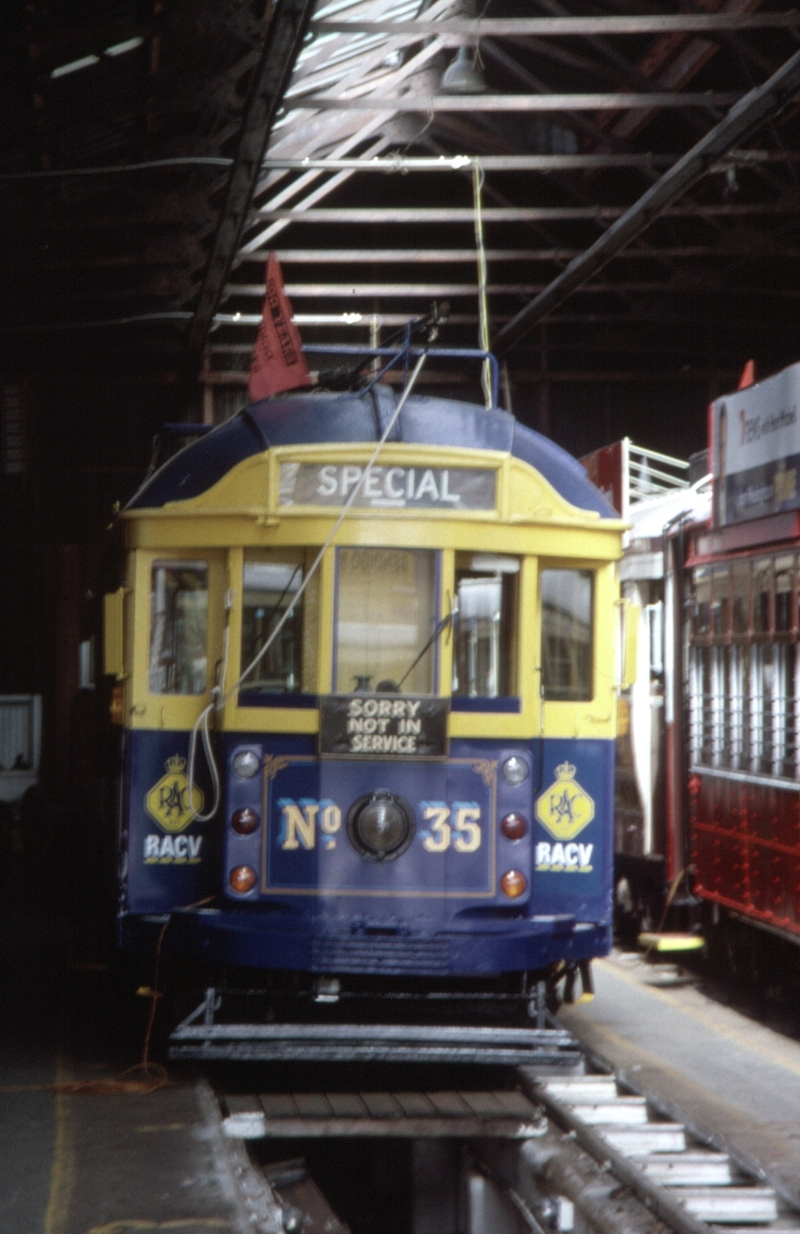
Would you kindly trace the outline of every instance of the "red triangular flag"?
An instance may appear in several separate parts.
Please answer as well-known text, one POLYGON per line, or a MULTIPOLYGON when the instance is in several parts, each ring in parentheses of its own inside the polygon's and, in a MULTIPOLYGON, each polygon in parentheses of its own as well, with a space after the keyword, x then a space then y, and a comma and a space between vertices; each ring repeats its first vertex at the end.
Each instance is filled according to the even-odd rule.
POLYGON ((737 389, 742 390, 754 384, 756 380, 755 371, 755 363, 752 359, 747 361, 742 371, 737 389))
POLYGON ((279 262, 274 252, 269 253, 266 270, 266 292, 262 317, 252 358, 247 395, 252 403, 289 389, 312 384, 303 350, 300 335, 292 320, 292 310, 284 289, 279 262))

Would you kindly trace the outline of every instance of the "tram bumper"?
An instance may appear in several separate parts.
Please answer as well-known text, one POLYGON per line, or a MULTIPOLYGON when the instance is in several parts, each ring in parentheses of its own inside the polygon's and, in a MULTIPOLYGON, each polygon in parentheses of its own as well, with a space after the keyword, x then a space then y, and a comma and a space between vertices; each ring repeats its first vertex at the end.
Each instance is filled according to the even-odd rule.
POLYGON ((611 928, 607 923, 579 922, 567 915, 537 919, 451 921, 428 930, 367 928, 330 929, 264 921, 261 916, 234 911, 186 909, 173 912, 165 943, 170 952, 201 958, 209 962, 265 969, 298 970, 319 973, 365 974, 395 976, 491 976, 497 974, 546 968, 560 960, 578 961, 609 953, 611 945, 611 928))

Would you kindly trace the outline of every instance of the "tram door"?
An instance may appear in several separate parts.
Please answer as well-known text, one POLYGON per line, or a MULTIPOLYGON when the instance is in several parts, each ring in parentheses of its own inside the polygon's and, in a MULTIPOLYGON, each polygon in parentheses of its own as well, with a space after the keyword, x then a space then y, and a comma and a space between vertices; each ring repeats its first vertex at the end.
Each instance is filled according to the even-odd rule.
POLYGON ((137 551, 132 558, 134 585, 125 627, 125 664, 130 666, 126 697, 126 754, 129 795, 126 821, 128 854, 127 875, 128 908, 133 912, 156 912, 195 902, 217 890, 216 836, 212 825, 197 818, 212 807, 213 795, 205 761, 199 758, 195 785, 191 789, 186 775, 190 732, 209 701, 223 655, 224 596, 227 576, 224 553, 219 550, 137 551))

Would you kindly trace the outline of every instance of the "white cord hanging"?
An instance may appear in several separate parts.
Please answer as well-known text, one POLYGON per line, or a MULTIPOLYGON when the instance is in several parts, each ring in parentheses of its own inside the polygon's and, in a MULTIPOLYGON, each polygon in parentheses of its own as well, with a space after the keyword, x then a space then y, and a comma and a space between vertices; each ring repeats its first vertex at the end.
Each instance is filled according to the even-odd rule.
MULTIPOLYGON (((478 282, 479 334, 479 346, 484 352, 488 352, 490 344, 487 287, 487 266, 483 231, 482 208, 482 189, 485 177, 484 171, 479 161, 475 160, 473 167, 474 226, 476 246, 478 282)), ((483 361, 481 368, 481 382, 486 408, 491 409, 493 405, 492 393, 491 366, 488 358, 483 361)))

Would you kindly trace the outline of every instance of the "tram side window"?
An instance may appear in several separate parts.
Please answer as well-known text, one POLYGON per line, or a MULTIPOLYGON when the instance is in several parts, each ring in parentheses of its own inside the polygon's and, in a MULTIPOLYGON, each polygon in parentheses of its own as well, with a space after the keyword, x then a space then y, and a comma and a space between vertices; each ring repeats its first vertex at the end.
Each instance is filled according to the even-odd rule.
POLYGON ((514 697, 517 692, 516 679, 517 601, 520 560, 515 556, 459 553, 456 557, 456 586, 457 602, 454 613, 453 695, 480 698, 514 697))
POLYGON ((341 548, 337 555, 337 596, 335 690, 345 693, 357 690, 430 694, 434 692, 437 650, 436 629, 436 556, 435 551, 386 548, 341 548))
POLYGON ((542 684, 545 699, 555 701, 584 701, 592 698, 593 646, 593 572, 571 569, 544 569, 541 574, 542 684))
POLYGON ((154 561, 151 573, 151 617, 149 675, 149 692, 157 694, 201 694, 207 689, 208 587, 208 566, 204 561, 154 561))
POLYGON ((264 695, 316 692, 316 629, 316 574, 302 597, 295 599, 304 579, 305 554, 301 552, 276 554, 246 550, 243 572, 242 637, 241 673, 257 658, 273 635, 274 640, 242 682, 243 692, 264 695), (279 625, 285 617, 285 622, 276 634, 279 625))
MULTIPOLYGON (((719 621, 701 622, 696 617, 707 606, 709 567, 696 567, 691 576, 694 619, 689 635, 687 710, 692 764, 741 772, 795 778, 800 767, 798 740, 800 736, 800 667, 793 616, 796 587, 796 559, 792 553, 732 561, 730 568, 732 617, 730 633, 722 616, 719 621)), ((713 566, 713 597, 723 593, 722 582, 729 567, 725 565, 713 566)))

